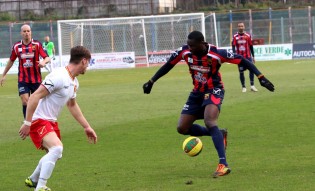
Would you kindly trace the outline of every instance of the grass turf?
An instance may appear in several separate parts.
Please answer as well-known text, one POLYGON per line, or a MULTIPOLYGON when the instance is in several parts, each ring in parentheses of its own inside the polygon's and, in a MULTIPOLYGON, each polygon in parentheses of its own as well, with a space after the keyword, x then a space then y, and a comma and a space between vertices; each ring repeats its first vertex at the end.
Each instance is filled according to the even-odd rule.
MULTIPOLYGON (((92 71, 79 77, 80 87, 77 100, 86 117, 97 132, 99 140, 96 145, 88 144, 83 130, 70 115, 66 107, 59 118, 64 147, 63 157, 57 164, 48 186, 57 191, 75 191, 132 190, 164 191, 185 190, 294 190, 313 190, 315 186, 314 180, 315 172, 314 160, 315 156, 314 148, 315 96, 314 77, 315 65, 313 60, 258 62, 257 66, 275 85, 276 91, 272 93, 260 86, 256 79, 257 93, 250 92, 242 93, 236 65, 225 65, 221 67, 226 93, 218 125, 229 130, 227 157, 232 171, 230 175, 216 179, 210 178, 218 163, 217 155, 210 137, 201 137, 205 148, 198 157, 190 157, 184 154, 181 147, 185 137, 176 132, 177 121, 182 107, 192 87, 187 65, 179 65, 156 83, 150 95, 143 95, 142 84, 152 76, 159 67, 92 71), (193 184, 186 184, 191 180, 193 184)), ((17 92, 17 75, 8 75, 5 87, 0 88, 0 153, 1 190, 7 191, 16 190, 28 190, 24 185, 24 179, 29 176, 44 153, 35 149, 29 138, 24 141, 19 139, 18 133, 22 120, 21 104, 17 92)), ((246 81, 249 88, 248 71, 246 73, 246 81)))

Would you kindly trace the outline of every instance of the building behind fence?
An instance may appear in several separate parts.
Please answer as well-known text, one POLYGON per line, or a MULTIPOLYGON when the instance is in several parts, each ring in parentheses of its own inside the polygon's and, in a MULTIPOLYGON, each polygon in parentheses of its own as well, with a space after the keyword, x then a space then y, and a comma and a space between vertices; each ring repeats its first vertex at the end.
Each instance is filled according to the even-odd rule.
MULTIPOLYGON (((269 9, 257 11, 250 10, 243 12, 235 12, 219 13, 215 14, 211 13, 205 13, 205 30, 206 40, 221 47, 230 45, 232 35, 237 31, 237 22, 244 22, 246 26, 246 30, 251 33, 254 39, 259 39, 261 43, 266 44, 302 43, 315 43, 315 9, 311 7, 307 7, 302 9, 297 9, 275 10, 269 9)), ((10 55, 10 50, 13 43, 21 39, 20 32, 20 27, 24 22, 9 22, 0 24, 1 45, 0 54, 0 58, 8 58, 10 55)), ((32 21, 26 23, 30 24, 32 28, 33 38, 42 41, 44 40, 44 36, 49 35, 54 43, 56 47, 58 47, 57 34, 57 21, 32 21)), ((147 47, 148 51, 160 51, 158 50, 154 50, 155 47, 160 47, 159 44, 152 44, 155 43, 153 38, 147 38, 146 41, 151 45, 147 47)), ((186 40, 186 35, 191 31, 186 31, 183 36, 181 36, 183 44, 186 40)), ((166 30, 172 26, 165 25, 162 30, 166 30)), ((108 50, 114 52, 116 52, 115 47, 108 50)), ((165 37, 169 39, 173 37, 165 37)))

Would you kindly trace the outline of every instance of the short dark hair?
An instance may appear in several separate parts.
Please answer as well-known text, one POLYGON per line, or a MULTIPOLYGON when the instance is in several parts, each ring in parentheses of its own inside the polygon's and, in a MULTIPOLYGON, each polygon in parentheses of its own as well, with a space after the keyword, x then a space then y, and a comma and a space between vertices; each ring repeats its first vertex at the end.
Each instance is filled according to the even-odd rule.
POLYGON ((202 33, 199 31, 191 31, 193 32, 189 33, 188 38, 190 40, 194 40, 198 42, 203 42, 204 41, 204 37, 202 33))
POLYGON ((91 55, 90 51, 86 48, 82 46, 76 46, 72 48, 71 47, 70 56, 70 63, 78 64, 83 58, 85 58, 89 60, 91 59, 91 55))

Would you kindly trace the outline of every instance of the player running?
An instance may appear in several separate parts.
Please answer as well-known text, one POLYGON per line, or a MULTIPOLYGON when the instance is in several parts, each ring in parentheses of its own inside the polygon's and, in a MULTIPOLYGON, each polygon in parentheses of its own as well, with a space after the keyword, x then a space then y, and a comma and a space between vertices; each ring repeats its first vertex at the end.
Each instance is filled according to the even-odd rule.
POLYGON ((183 108, 179 120, 177 128, 178 133, 185 135, 198 136, 211 136, 219 158, 219 163, 217 168, 213 175, 214 178, 229 174, 231 170, 227 163, 225 150, 224 147, 224 138, 219 129, 217 122, 224 96, 224 87, 219 70, 222 64, 225 62, 236 64, 241 64, 250 70, 258 77, 260 84, 270 91, 274 91, 274 85, 268 80, 264 76, 252 63, 240 55, 229 52, 223 49, 218 49, 214 46, 204 41, 204 37, 202 33, 198 31, 193 31, 188 36, 187 45, 182 46, 172 54, 170 58, 155 74, 150 80, 143 85, 144 94, 149 94, 155 82, 170 71, 177 63, 183 60, 188 64, 194 87, 189 96, 188 99, 183 108), (205 127, 194 123, 197 119, 204 119, 205 127))
POLYGON ((72 47, 70 54, 70 62, 68 66, 57 69, 48 75, 46 77, 39 88, 31 95, 27 109, 26 116, 24 123, 21 127, 19 133, 20 137, 24 140, 29 134, 37 149, 44 149, 48 153, 41 158, 36 168, 30 177, 25 180, 26 187, 27 186, 36 188, 35 191, 50 191, 51 189, 46 186, 47 181, 50 177, 57 161, 62 157, 63 145, 61 141, 57 118, 65 104, 72 115, 84 129, 89 141, 95 144, 97 141, 97 136, 84 116, 79 106, 76 101, 76 93, 79 87, 79 84, 76 76, 85 73, 90 61, 91 57, 90 51, 81 46, 72 47))

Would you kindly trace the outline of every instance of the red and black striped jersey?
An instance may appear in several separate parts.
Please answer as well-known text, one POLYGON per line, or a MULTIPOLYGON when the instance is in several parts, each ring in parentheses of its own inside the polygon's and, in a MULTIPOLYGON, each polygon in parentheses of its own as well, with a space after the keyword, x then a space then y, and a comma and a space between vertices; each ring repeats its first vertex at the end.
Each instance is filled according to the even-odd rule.
POLYGON ((234 34, 232 42, 232 46, 235 46, 235 53, 239 54, 246 58, 251 58, 251 53, 250 46, 253 46, 252 42, 252 38, 250 34, 245 32, 241 34, 237 32, 238 33, 234 34))
POLYGON ((13 45, 11 53, 10 60, 14 62, 17 58, 19 59, 18 74, 18 81, 20 82, 33 83, 41 83, 42 80, 40 67, 39 66, 38 67, 40 58, 39 57, 45 58, 48 56, 47 55, 43 48, 41 43, 39 41, 35 40, 32 39, 30 43, 26 45, 25 44, 24 45, 22 40, 18 42, 17 42, 13 45))
POLYGON ((184 45, 178 49, 173 53, 168 61, 169 63, 174 65, 183 60, 185 61, 189 68, 194 87, 193 90, 195 92, 204 92, 210 89, 217 88, 224 88, 221 75, 219 71, 222 63, 227 62, 235 64, 239 64, 243 57, 240 55, 235 54, 224 49, 217 49, 215 45, 208 44, 207 46, 208 50, 207 54, 198 56, 191 53, 188 45, 184 45))

